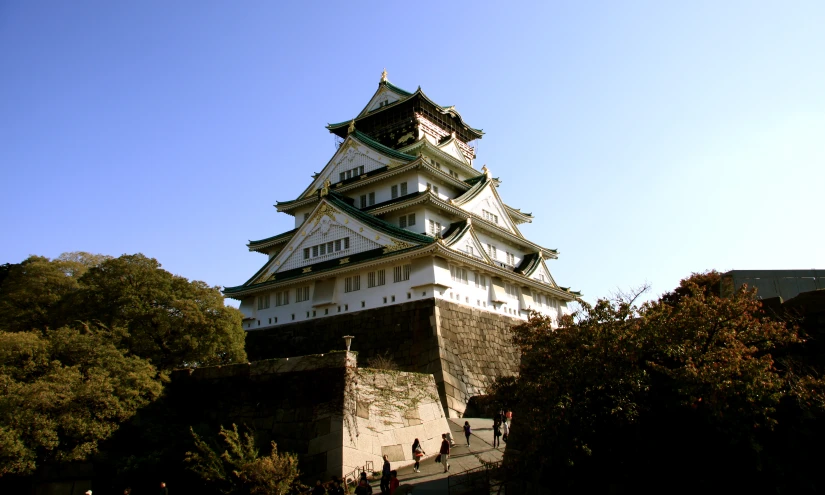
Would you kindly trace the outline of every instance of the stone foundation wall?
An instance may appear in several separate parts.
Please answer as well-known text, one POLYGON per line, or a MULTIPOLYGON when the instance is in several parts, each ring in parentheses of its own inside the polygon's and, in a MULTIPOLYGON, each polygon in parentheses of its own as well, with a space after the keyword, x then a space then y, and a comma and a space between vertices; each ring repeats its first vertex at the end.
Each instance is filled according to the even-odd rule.
POLYGON ((449 417, 461 417, 470 397, 483 394, 495 377, 517 373, 519 358, 517 350, 510 341, 510 328, 523 320, 468 307, 443 300, 425 299, 406 303, 328 317, 261 330, 252 330, 247 333, 246 348, 250 359, 265 359, 295 355, 321 353, 344 348, 343 335, 353 335, 352 350, 358 352, 360 362, 364 367, 373 356, 388 354, 399 366, 400 370, 434 375, 443 406, 449 417))
POLYGON ((345 365, 355 366, 355 355, 340 352, 323 355, 305 356, 260 361, 244 364, 200 368, 175 371, 166 392, 166 402, 185 431, 190 424, 212 436, 216 435, 219 426, 229 427, 232 423, 253 428, 261 451, 268 451, 270 441, 276 441, 279 450, 298 454, 302 472, 308 475, 341 474, 342 456, 344 391, 347 374, 345 365))

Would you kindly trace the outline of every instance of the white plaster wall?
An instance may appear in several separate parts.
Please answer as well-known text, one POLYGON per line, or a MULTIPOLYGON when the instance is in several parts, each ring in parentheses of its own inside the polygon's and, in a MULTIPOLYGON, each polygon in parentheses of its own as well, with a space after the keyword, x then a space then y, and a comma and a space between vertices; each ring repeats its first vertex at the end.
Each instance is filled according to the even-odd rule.
POLYGON ((304 216, 311 213, 317 205, 312 205, 304 207, 298 209, 294 211, 295 218, 294 216, 294 221, 295 229, 299 227, 303 224, 305 220, 304 216))
MULTIPOLYGON (((277 290, 289 290, 290 304, 276 307, 275 289, 270 294, 270 308, 258 310, 256 297, 248 297, 241 302, 240 309, 244 315, 254 319, 243 321, 243 329, 248 330, 264 329, 279 325, 319 318, 433 297, 441 298, 456 303, 506 315, 526 318, 528 308, 522 307, 518 298, 506 297, 504 303, 492 303, 492 273, 468 266, 463 266, 468 272, 468 283, 453 282, 449 268, 450 264, 461 265, 444 259, 428 256, 394 263, 387 263, 337 276, 334 304, 317 307, 312 306, 314 282, 305 282, 277 290), (410 281, 393 282, 394 266, 411 264, 410 281), (385 269, 385 285, 368 288, 368 272, 385 269), (345 277, 361 276, 360 291, 345 292, 345 277), (310 297, 308 301, 296 302, 296 287, 310 286, 310 297), (487 288, 476 288, 473 273, 482 273, 486 278, 487 288), (434 288, 433 283, 450 288, 434 288)), ((557 319, 560 313, 568 311, 564 302, 551 297, 554 302, 550 305, 534 304, 532 309, 557 319)), ((550 295, 533 289, 537 294, 550 295)))

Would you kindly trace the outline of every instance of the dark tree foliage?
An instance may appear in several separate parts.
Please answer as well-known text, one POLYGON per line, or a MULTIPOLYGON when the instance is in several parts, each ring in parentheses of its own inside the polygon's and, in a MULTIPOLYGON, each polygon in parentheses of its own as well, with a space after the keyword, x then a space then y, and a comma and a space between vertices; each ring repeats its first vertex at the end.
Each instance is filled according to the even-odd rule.
MULTIPOLYGON (((105 458, 100 449, 120 452, 127 447, 111 444, 114 433, 135 417, 136 411, 148 409, 159 396, 167 371, 174 368, 246 361, 240 311, 225 306, 219 290, 198 281, 190 281, 163 270, 157 261, 139 254, 116 258, 79 252, 65 254, 53 260, 33 255, 21 263, 0 266, 0 475, 29 475, 45 465, 105 458)), ((142 436, 154 430, 141 426, 142 436)), ((143 420, 154 421, 150 411, 143 420)))
POLYGON ((32 474, 42 463, 80 461, 97 452, 99 443, 107 438, 141 408, 157 398, 161 391, 161 378, 154 367, 145 360, 132 356, 126 356, 110 342, 108 332, 65 327, 55 330, 20 332, 0 332, 0 476, 11 474, 32 474))
POLYGON ((815 490, 817 478, 804 475, 783 460, 791 447, 781 439, 789 431, 811 431, 810 422, 820 419, 823 411, 823 383, 815 369, 797 364, 792 352, 804 343, 794 328, 766 316, 753 293, 743 290, 726 299, 718 297, 718 274, 712 272, 685 279, 677 290, 639 308, 625 302, 601 301, 561 320, 557 329, 549 319, 535 315, 526 323, 514 328, 514 340, 523 353, 519 377, 500 378, 494 386, 495 400, 511 407, 516 418, 508 446, 519 453, 508 455, 508 463, 520 476, 556 493, 600 491, 622 493, 709 491, 729 490, 774 493, 779 489, 815 490))
POLYGON ((224 305, 220 291, 199 281, 191 281, 163 270, 157 260, 138 254, 114 258, 86 253, 67 253, 54 260, 33 256, 21 263, 9 266, 7 275, 0 286, 0 330, 13 331, 52 328, 84 322, 91 322, 122 331, 111 336, 118 347, 150 361, 161 370, 190 366, 222 364, 246 361, 240 311, 224 305))

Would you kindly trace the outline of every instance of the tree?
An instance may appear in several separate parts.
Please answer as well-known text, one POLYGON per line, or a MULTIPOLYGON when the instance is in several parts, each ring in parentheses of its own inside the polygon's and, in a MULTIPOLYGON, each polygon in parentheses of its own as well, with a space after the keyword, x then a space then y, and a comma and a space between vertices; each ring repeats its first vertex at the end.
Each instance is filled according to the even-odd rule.
POLYGON ((267 456, 261 457, 255 445, 254 434, 248 431, 240 435, 237 427, 234 423, 231 430, 221 427, 219 434, 222 446, 215 449, 190 429, 195 443, 195 450, 186 453, 185 461, 189 464, 189 468, 200 476, 206 483, 226 495, 259 494, 272 494, 279 495, 287 493, 299 475, 297 454, 279 453, 275 442, 271 442, 271 453, 267 456))
POLYGON ((551 480, 556 492, 631 488, 635 491, 671 491, 677 487, 660 484, 664 477, 691 488, 720 488, 720 483, 736 479, 738 490, 750 484, 755 491, 765 490, 781 469, 775 469, 778 453, 766 450, 778 421, 782 400, 805 404, 808 413, 820 412, 823 402, 823 384, 817 377, 806 375, 779 357, 801 341, 794 329, 764 316, 754 293, 742 290, 729 299, 721 299, 713 289, 713 272, 685 279, 677 290, 639 308, 626 301, 613 302, 602 300, 561 321, 555 330, 549 319, 534 314, 527 323, 514 327, 514 340, 522 352, 520 376, 500 379, 493 388, 496 400, 510 404, 517 419, 509 443, 521 453, 508 461, 514 469, 551 480))
POLYGON ((111 334, 116 345, 150 361, 161 370, 189 366, 224 364, 247 361, 244 346, 245 333, 241 325, 242 314, 234 308, 225 306, 220 291, 199 281, 191 281, 163 270, 157 260, 138 254, 114 258, 82 252, 65 253, 54 260, 33 256, 19 264, 4 266, 0 273, 6 276, 0 280, 0 330, 15 331, 73 326, 81 322, 98 322, 107 328, 122 330, 111 334))
POLYGON ((42 463, 84 460, 97 451, 99 443, 108 437, 140 408, 154 400, 160 395, 162 378, 151 364, 135 356, 127 356, 112 344, 108 332, 102 329, 64 327, 56 330, 19 332, 0 332, 0 476, 8 474, 32 474, 42 463))
POLYGON ((18 264, 7 265, 6 274, 0 286, 0 330, 13 331, 25 331, 37 328, 44 328, 50 324, 51 312, 63 297, 78 289, 77 278, 73 276, 77 268, 73 263, 57 260, 51 261, 46 257, 32 256, 18 264))
POLYGON ((123 327, 126 331, 122 345, 141 357, 149 359, 161 369, 189 366, 225 364, 245 361, 244 341, 245 335, 241 325, 242 314, 234 308, 225 306, 219 290, 199 281, 191 281, 163 270, 157 260, 138 254, 108 260, 88 270, 79 280, 80 289, 68 301, 80 314, 75 316, 82 320, 97 320, 109 327, 123 327))

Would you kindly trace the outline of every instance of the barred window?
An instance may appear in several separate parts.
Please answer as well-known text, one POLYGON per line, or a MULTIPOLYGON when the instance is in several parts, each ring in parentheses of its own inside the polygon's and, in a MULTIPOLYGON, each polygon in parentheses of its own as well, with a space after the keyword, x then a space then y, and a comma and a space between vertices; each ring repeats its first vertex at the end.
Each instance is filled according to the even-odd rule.
POLYGON ((349 237, 333 241, 331 241, 303 249, 304 256, 304 260, 317 257, 322 256, 344 250, 349 249, 349 237))
POLYGON ((385 285, 385 269, 374 271, 368 273, 368 287, 370 288, 378 286, 385 285))
POLYGON ((391 188, 391 198, 394 199, 398 197, 398 186, 396 185, 392 185, 391 188))
POLYGON ((290 291, 286 290, 285 291, 277 292, 276 295, 276 306, 281 306, 289 304, 289 292, 290 291))
POLYGON ((405 228, 409 226, 414 226, 416 223, 415 218, 415 214, 413 213, 408 215, 402 215, 399 219, 399 225, 401 228, 405 228))
POLYGON ((451 278, 455 282, 463 283, 464 284, 468 284, 467 270, 463 268, 452 265, 450 265, 451 278))
POLYGON ((352 292, 360 290, 360 282, 361 278, 360 275, 356 275, 345 278, 345 292, 352 292))
POLYGON ((493 223, 498 224, 498 216, 486 210, 483 210, 483 218, 493 223))
POLYGON ((406 264, 408 265, 403 265, 394 267, 394 282, 408 281, 410 278, 411 264, 406 264))
POLYGON ((489 256, 494 260, 498 259, 497 258, 497 251, 495 246, 491 244, 487 244, 489 256))
POLYGON ((512 253, 508 252, 506 252, 506 263, 510 265, 515 265, 515 257, 512 253))
POLYGON ((368 205, 371 206, 375 204, 375 194, 374 192, 370 192, 368 196, 368 205))
POLYGON ((431 236, 435 237, 441 233, 441 224, 438 222, 434 222, 433 220, 429 220, 428 223, 428 232, 431 236))
POLYGON ((303 286, 305 287, 300 287, 296 289, 296 302, 301 302, 309 300, 309 296, 310 288, 309 286, 303 286))
POLYGON ((360 207, 363 208, 367 206, 367 196, 365 195, 361 195, 360 198, 360 207))
POLYGON ((474 273, 475 285, 478 288, 485 288, 487 287, 487 283, 486 278, 484 275, 478 273, 474 273))
POLYGON ((258 296, 258 299, 257 306, 259 310, 268 309, 270 306, 270 298, 269 294, 261 296, 258 296))
POLYGON ((407 183, 405 182, 400 184, 400 195, 403 196, 407 194, 407 183))

